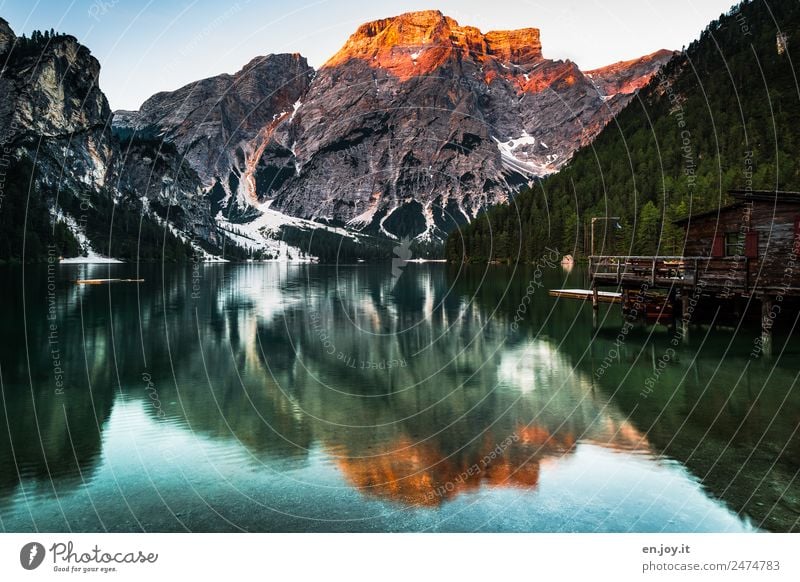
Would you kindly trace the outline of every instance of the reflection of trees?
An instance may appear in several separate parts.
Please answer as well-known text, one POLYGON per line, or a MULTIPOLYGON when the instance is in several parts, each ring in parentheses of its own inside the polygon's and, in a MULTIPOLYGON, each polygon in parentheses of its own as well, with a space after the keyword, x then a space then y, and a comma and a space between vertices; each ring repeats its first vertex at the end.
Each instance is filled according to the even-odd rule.
MULTIPOLYGON (((800 414, 800 396, 794 387, 797 369, 794 357, 796 342, 790 341, 783 356, 771 361, 748 361, 757 330, 742 329, 735 337, 715 329, 704 339, 707 328, 694 329, 690 346, 682 343, 661 374, 652 393, 645 398, 641 394, 647 380, 658 370, 658 361, 670 347, 673 331, 661 328, 631 331, 621 346, 615 344, 621 326, 616 307, 612 309, 602 329, 596 334, 592 331, 590 306, 573 301, 555 300, 543 294, 527 314, 521 334, 553 338, 559 344, 559 353, 573 363, 578 374, 591 378, 614 347, 621 355, 595 382, 601 394, 608 394, 614 409, 621 410, 646 437, 657 454, 678 460, 702 480, 704 486, 736 511, 746 513, 769 529, 785 532, 797 527, 800 516, 800 414)), ((462 297, 476 294, 484 310, 500 308, 500 318, 512 318, 530 271, 523 268, 517 276, 518 282, 501 282, 512 291, 501 301, 497 300, 500 282, 488 283, 495 288, 476 289, 478 275, 472 270, 452 282, 462 297)), ((577 269, 570 273, 571 283, 563 284, 563 271, 548 271, 545 288, 582 287, 583 270, 577 269)))
MULTIPOLYGON (((109 416, 112 405, 113 369, 109 364, 108 324, 81 327, 80 313, 65 306, 64 296, 75 289, 62 281, 58 285, 59 300, 55 343, 49 343, 51 331, 47 317, 46 272, 40 268, 25 268, 25 285, 6 285, 0 298, 4 312, 4 334, 0 335, 0 364, 2 371, 2 415, 0 421, 5 427, 0 432, 0 494, 12 493, 23 478, 34 478, 46 489, 60 494, 70 490, 89 477, 100 455, 102 426, 109 416), (64 376, 63 394, 56 394, 51 351, 59 348, 64 376)), ((83 314, 89 319, 94 318, 102 307, 97 305, 83 314)), ((21 269, 10 272, 9 281, 21 281, 21 269)))
MULTIPOLYGON (((700 478, 707 489, 738 512, 748 514, 765 528, 780 531, 790 531, 800 526, 800 429, 800 396, 793 387, 797 370, 780 365, 772 369, 773 362, 754 362, 745 367, 750 343, 736 341, 730 353, 722 355, 727 343, 716 333, 712 342, 703 347, 693 346, 680 350, 677 357, 661 375, 652 393, 643 399, 641 392, 646 380, 654 374, 658 360, 670 345, 664 339, 645 341, 633 337, 625 348, 622 362, 610 367, 599 383, 604 391, 613 395, 613 402, 633 419, 661 455, 678 460, 700 478), (642 351, 638 365, 631 365, 633 359, 642 351)), ((595 353, 606 353, 613 343, 612 339, 601 339, 593 346, 595 353)))

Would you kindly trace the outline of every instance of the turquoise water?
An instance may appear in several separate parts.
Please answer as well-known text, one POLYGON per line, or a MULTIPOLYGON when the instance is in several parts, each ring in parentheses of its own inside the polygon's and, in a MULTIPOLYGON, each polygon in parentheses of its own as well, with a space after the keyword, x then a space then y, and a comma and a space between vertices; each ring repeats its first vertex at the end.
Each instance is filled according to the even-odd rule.
POLYGON ((154 266, 69 266, 4 269, 0 350, 4 426, 0 434, 0 527, 6 531, 682 531, 794 530, 800 515, 796 340, 778 336, 773 358, 752 358, 754 331, 696 328, 673 349, 674 330, 667 327, 633 328, 620 339, 622 324, 617 307, 604 308, 594 329, 590 305, 548 297, 546 288, 584 285, 582 270, 453 269, 441 264, 408 264, 397 278, 389 267, 266 264, 154 266), (84 277, 143 277, 145 282, 86 286, 72 282, 84 277))

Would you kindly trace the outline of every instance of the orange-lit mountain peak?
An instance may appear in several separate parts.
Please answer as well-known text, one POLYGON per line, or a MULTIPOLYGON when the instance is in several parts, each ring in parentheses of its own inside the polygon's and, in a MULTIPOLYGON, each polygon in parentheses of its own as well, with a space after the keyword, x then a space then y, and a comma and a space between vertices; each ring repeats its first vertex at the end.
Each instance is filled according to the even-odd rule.
POLYGON ((662 49, 635 59, 621 61, 599 68, 585 71, 585 75, 590 78, 603 94, 610 95, 619 93, 628 94, 640 89, 649 82, 652 75, 641 74, 645 71, 652 70, 655 64, 664 63, 672 57, 675 53, 666 49, 662 49))
POLYGON ((533 28, 524 28, 510 31, 490 31, 484 35, 488 48, 488 52, 499 60, 519 64, 543 58, 539 29, 533 28))
POLYGON ((370 66, 385 68, 402 79, 430 72, 458 53, 481 62, 490 56, 502 62, 521 63, 541 58, 541 48, 538 29, 530 28, 511 31, 494 31, 484 34, 477 28, 470 26, 461 26, 453 19, 438 11, 412 12, 363 24, 348 40, 343 48, 326 63, 325 67, 333 67, 355 59, 366 61, 370 66))

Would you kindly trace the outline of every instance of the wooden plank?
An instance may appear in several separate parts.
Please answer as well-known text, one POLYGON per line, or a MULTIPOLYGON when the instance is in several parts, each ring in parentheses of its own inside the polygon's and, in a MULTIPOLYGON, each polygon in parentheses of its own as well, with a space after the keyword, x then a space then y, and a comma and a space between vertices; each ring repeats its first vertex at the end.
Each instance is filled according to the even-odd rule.
MULTIPOLYGON (((556 297, 583 300, 591 300, 593 296, 593 290, 589 289, 557 289, 548 291, 549 296, 556 297)), ((597 301, 601 303, 616 303, 621 302, 622 294, 618 292, 597 291, 597 301)))

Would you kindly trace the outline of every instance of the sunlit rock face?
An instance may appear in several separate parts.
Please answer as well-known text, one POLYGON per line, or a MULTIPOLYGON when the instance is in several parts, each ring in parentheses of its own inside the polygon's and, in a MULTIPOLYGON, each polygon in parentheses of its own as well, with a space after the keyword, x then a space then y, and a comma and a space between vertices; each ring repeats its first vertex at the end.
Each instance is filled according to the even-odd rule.
POLYGON ((645 86, 651 78, 654 66, 658 67, 673 56, 673 51, 660 50, 633 60, 622 61, 603 67, 585 72, 586 76, 590 78, 602 95, 609 97, 631 94, 645 86))
POLYGON ((338 221, 390 235, 436 237, 455 224, 470 220, 483 208, 506 201, 510 192, 532 178, 557 171, 579 147, 586 145, 672 55, 667 50, 598 74, 604 83, 602 90, 572 62, 544 59, 537 28, 487 32, 461 25, 436 10, 405 14, 364 24, 318 72, 292 122, 297 173, 278 193, 275 205, 290 214, 338 221))

